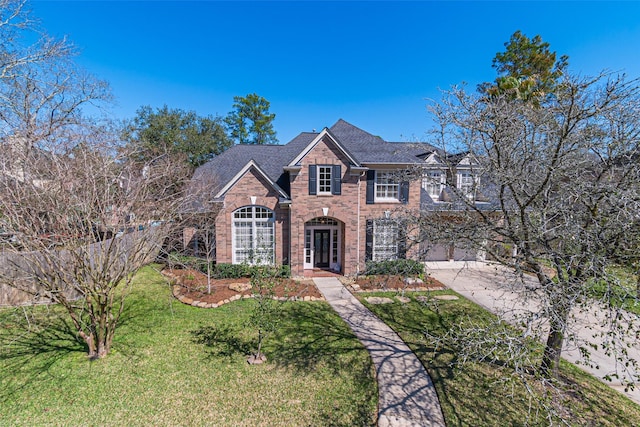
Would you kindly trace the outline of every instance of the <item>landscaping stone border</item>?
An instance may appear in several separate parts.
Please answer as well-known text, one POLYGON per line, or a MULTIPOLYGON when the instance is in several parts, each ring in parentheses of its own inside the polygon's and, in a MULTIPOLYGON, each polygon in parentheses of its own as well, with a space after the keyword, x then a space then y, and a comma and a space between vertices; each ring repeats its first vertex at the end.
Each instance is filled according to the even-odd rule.
POLYGON ((446 290, 447 288, 443 286, 439 287, 422 287, 400 288, 393 288, 367 289, 361 289, 359 285, 355 284, 346 285, 350 292, 362 293, 383 292, 395 292, 393 291, 402 292, 418 292, 437 291, 446 290))
MULTIPOLYGON (((164 275, 171 280, 172 290, 173 296, 181 302, 187 305, 202 308, 217 308, 223 305, 242 299, 254 298, 252 294, 237 294, 227 299, 214 303, 209 303, 192 298, 181 293, 182 285, 179 284, 177 277, 167 272, 163 271, 164 275)), ((351 293, 395 292, 425 292, 447 290, 447 286, 433 287, 412 286, 404 288, 368 289, 362 289, 351 280, 347 280, 343 277, 341 281, 351 293)), ((325 297, 315 297, 311 296, 299 297, 296 296, 292 297, 274 297, 274 299, 281 301, 302 301, 306 302, 321 301, 326 301, 325 297)), ((406 300, 398 298, 398 302, 406 303, 406 300)))
MULTIPOLYGON (((200 308, 217 308, 223 305, 242 299, 253 298, 253 295, 244 295, 238 294, 216 303, 208 303, 203 301, 195 300, 180 293, 182 286, 178 284, 172 284, 172 293, 174 297, 184 304, 200 308)), ((304 296, 306 297, 274 297, 273 299, 280 301, 303 301, 307 302, 318 301, 325 301, 325 298, 321 297, 304 296)))

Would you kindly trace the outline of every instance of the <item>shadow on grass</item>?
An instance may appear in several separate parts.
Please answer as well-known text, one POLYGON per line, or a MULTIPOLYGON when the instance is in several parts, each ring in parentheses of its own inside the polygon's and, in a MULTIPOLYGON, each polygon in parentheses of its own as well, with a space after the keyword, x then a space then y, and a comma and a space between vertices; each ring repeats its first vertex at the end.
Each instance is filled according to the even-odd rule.
MULTIPOLYGON (((493 316, 464 300, 443 302, 432 301, 420 302, 414 298, 410 304, 367 305, 379 317, 397 332, 425 365, 435 385, 447 424, 452 426, 473 425, 546 425, 548 415, 542 401, 538 401, 539 384, 534 375, 516 374, 511 362, 501 359, 498 354, 483 354, 476 360, 472 358, 462 363, 460 354, 474 355, 464 346, 469 344, 468 339, 458 340, 456 335, 450 333, 460 325, 469 324, 469 319, 488 325, 485 333, 490 334, 506 331, 491 328, 493 316), (502 404, 508 399, 510 405, 502 404)), ((477 343, 484 342, 486 337, 479 334, 477 343)))
MULTIPOLYGON (((342 396, 336 396, 334 400, 339 403, 339 407, 327 406, 320 415, 321 421, 319 425, 336 426, 375 426, 375 402, 377 402, 377 388, 375 382, 375 371, 368 353, 343 321, 326 303, 286 303, 281 313, 279 330, 273 335, 268 337, 265 343, 264 351, 268 357, 268 362, 279 368, 302 373, 320 372, 321 376, 339 377, 350 384, 352 393, 347 400, 342 396)), ((209 357, 231 357, 250 354, 256 343, 246 328, 225 324, 212 326, 203 326, 191 332, 193 342, 203 345, 209 357)))
POLYGON ((273 354, 273 358, 279 366, 305 371, 313 370, 321 366, 337 373, 350 367, 352 361, 360 355, 365 354, 364 348, 344 322, 327 304, 291 304, 283 313, 283 324, 269 345, 269 349, 273 354))
POLYGON ((456 406, 457 400, 456 395, 458 391, 448 386, 453 378, 465 373, 456 368, 457 358, 457 349, 447 346, 437 346, 434 340, 426 338, 425 332, 437 337, 442 336, 448 331, 453 322, 459 321, 463 313, 458 313, 443 317, 436 300, 429 300, 427 303, 416 301, 413 294, 412 302, 408 304, 400 304, 370 305, 361 297, 362 302, 384 322, 400 335, 403 340, 411 349, 421 361, 427 370, 433 382, 448 425, 465 425, 461 421, 464 417, 456 406))
POLYGON ((19 314, 19 309, 4 309, 0 321, 0 382, 3 386, 0 390, 0 401, 7 400, 14 393, 33 382, 39 381, 45 377, 50 378, 52 367, 71 353, 87 353, 87 349, 83 342, 79 340, 73 331, 72 325, 57 313, 48 313, 48 308, 40 307, 30 307, 19 314))
POLYGON ((319 303, 290 304, 283 313, 283 326, 268 346, 272 354, 272 358, 279 367, 306 372, 321 370, 337 377, 342 377, 351 382, 354 389, 354 396, 360 396, 350 403, 349 411, 351 418, 347 421, 340 419, 337 414, 341 412, 336 408, 327 407, 321 416, 323 420, 322 425, 341 426, 364 426, 375 425, 375 405, 371 407, 370 402, 377 402, 377 389, 375 381, 375 369, 367 352, 346 324, 327 304, 319 303))
POLYGON ((209 357, 233 357, 237 355, 249 355, 252 349, 250 342, 240 337, 237 331, 227 325, 221 325, 217 326, 203 326, 195 330, 191 331, 194 343, 200 344, 205 346, 209 357))

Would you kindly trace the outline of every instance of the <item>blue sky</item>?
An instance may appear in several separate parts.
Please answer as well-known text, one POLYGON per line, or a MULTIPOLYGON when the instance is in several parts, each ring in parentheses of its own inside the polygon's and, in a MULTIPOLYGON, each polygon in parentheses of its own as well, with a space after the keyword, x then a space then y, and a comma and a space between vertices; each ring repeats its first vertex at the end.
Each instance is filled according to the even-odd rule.
POLYGON ((632 77, 640 77, 640 1, 615 2, 506 2, 410 1, 406 2, 210 1, 179 2, 163 1, 37 1, 30 3, 34 15, 40 19, 42 27, 55 36, 66 35, 81 50, 77 60, 85 69, 110 82, 117 101, 112 113, 119 118, 133 117, 140 105, 163 106, 195 111, 201 115, 226 115, 231 109, 234 96, 256 92, 271 102, 271 112, 276 114, 274 125, 281 143, 285 143, 302 131, 320 130, 341 118, 390 141, 424 140, 431 121, 425 107, 428 99, 439 99, 439 89, 466 81, 473 90, 478 83, 496 78, 490 62, 516 29, 531 37, 538 34, 558 53, 569 55, 570 71, 590 76, 604 69, 625 72, 632 77))

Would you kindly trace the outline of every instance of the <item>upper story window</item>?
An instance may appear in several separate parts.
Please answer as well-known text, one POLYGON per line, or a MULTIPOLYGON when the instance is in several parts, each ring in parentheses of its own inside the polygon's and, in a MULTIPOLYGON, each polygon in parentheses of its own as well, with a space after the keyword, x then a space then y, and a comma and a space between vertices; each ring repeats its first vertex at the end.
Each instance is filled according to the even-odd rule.
POLYGON ((457 187, 461 192, 463 194, 470 199, 473 199, 475 196, 475 191, 477 183, 477 177, 470 171, 457 171, 457 187))
POLYGON ((317 194, 331 194, 332 184, 332 166, 318 166, 317 169, 318 173, 317 186, 317 194))
POLYGON ((375 197, 376 201, 399 201, 399 183, 393 172, 389 171, 376 171, 375 178, 375 197))
POLYGON ((309 165, 309 195, 341 195, 341 165, 309 165))
POLYGON ((390 171, 368 170, 367 173, 366 200, 366 204, 381 203, 408 203, 409 193, 409 181, 401 181, 397 171, 390 171))
POLYGON ((434 200, 438 200, 444 187, 446 179, 446 176, 444 172, 440 170, 428 170, 423 178, 422 187, 434 200))

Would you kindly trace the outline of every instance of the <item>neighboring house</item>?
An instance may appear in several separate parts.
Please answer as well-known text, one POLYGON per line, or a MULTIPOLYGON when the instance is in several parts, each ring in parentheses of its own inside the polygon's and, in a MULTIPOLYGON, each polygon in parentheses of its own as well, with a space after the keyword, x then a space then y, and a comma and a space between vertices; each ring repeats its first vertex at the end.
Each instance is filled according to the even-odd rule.
MULTIPOLYGON (((307 269, 328 269, 350 275, 363 271, 367 260, 383 260, 417 256, 419 248, 405 245, 407 237, 396 212, 451 207, 453 198, 447 185, 456 185, 472 198, 476 197, 477 180, 471 159, 463 155, 458 160, 459 167, 452 171, 442 160, 444 154, 430 144, 387 142, 340 119, 331 127, 318 132, 302 133, 285 145, 236 145, 197 169, 192 179, 191 189, 196 192, 198 210, 215 212, 215 250, 217 263, 289 264, 293 275, 300 276, 307 269)), ((448 246, 444 250, 436 248, 429 257, 447 260, 456 255, 448 246)), ((457 255, 463 259, 475 259, 476 255, 467 252, 457 255)))

